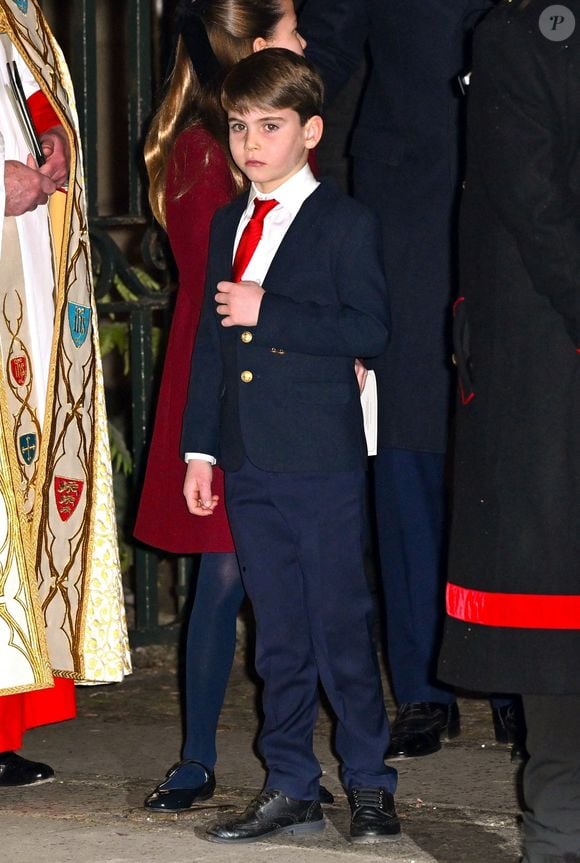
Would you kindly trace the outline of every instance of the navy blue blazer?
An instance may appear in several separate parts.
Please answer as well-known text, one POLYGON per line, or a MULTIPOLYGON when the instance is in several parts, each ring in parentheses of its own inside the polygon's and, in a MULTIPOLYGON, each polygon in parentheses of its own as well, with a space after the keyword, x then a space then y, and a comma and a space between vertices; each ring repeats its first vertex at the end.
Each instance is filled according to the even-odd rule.
POLYGON ((379 446, 442 453, 446 448, 448 418, 455 378, 450 361, 452 352, 449 331, 451 298, 454 293, 456 210, 460 158, 462 101, 454 81, 469 62, 469 33, 481 14, 491 6, 490 0, 307 0, 300 17, 300 29, 308 42, 306 54, 321 71, 330 101, 361 63, 366 47, 370 56, 369 69, 351 143, 354 196, 377 212, 383 227, 386 274, 391 297, 392 337, 387 351, 376 364, 379 399, 379 446))
POLYGON ((358 386, 354 372, 354 358, 374 356, 384 351, 388 338, 389 316, 387 289, 383 269, 380 230, 372 213, 329 183, 322 183, 304 202, 273 259, 263 285, 265 290, 257 326, 223 328, 214 298, 218 281, 231 279, 232 253, 237 227, 248 200, 247 193, 217 212, 212 223, 205 298, 192 364, 189 393, 183 422, 182 451, 213 454, 224 471, 237 471, 246 457, 260 469, 278 472, 312 471, 331 472, 366 467, 366 450, 358 386))

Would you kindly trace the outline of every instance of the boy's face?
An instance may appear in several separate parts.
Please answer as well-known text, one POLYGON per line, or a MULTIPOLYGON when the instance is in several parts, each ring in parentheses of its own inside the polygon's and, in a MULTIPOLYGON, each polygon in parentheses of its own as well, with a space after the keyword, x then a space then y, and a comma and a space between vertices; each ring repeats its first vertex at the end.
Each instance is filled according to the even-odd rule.
POLYGON ((255 183, 257 189, 263 193, 270 193, 301 169, 307 162, 309 150, 316 146, 322 134, 322 119, 317 116, 310 118, 303 127, 299 115, 292 109, 258 108, 244 114, 232 110, 228 115, 230 148, 234 162, 247 177, 255 183))

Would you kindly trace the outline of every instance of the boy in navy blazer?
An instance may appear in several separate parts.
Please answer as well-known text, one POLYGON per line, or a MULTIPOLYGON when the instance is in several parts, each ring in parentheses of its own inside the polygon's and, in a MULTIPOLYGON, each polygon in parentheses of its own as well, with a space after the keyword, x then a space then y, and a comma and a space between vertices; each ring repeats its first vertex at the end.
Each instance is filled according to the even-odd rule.
POLYGON ((322 135, 322 82, 308 62, 285 49, 268 49, 249 56, 226 77, 221 99, 228 116, 230 149, 235 163, 251 182, 251 191, 217 213, 212 227, 205 302, 192 363, 189 397, 184 417, 182 448, 188 463, 184 492, 191 514, 209 518, 220 502, 211 490, 212 462, 225 470, 228 512, 246 589, 253 605, 257 624, 256 667, 264 682, 264 723, 259 742, 268 770, 264 789, 239 818, 208 830, 210 840, 226 842, 254 841, 279 832, 300 833, 324 829, 319 797, 320 767, 312 749, 320 680, 337 717, 336 748, 342 760, 342 780, 351 804, 351 837, 357 842, 396 837, 400 830, 393 799, 397 773, 383 763, 390 739, 372 636, 373 609, 364 570, 366 448, 354 358, 378 355, 387 343, 389 318, 378 226, 369 211, 331 186, 315 181, 307 160, 322 135), (256 230, 254 252, 248 249, 248 235, 256 230))

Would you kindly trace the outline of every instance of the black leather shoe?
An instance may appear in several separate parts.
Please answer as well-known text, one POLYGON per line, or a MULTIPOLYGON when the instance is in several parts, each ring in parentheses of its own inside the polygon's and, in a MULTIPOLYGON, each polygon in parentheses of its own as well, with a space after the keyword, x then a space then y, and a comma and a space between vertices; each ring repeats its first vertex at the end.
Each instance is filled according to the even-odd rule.
POLYGON ((504 706, 492 708, 492 715, 496 742, 503 744, 514 743, 519 736, 519 710, 515 701, 504 706))
POLYGON ((350 835, 353 842, 374 842, 391 839, 398 837, 401 831, 398 817, 396 813, 393 795, 383 788, 352 788, 348 794, 348 798, 351 809, 350 835))
POLYGON ((326 805, 333 805, 335 801, 334 795, 324 786, 320 784, 319 797, 319 803, 326 805))
POLYGON ((528 761, 529 757, 529 754, 524 743, 520 741, 513 744, 510 751, 510 759, 512 763, 520 763, 522 764, 528 761))
POLYGON ((54 777, 54 771, 50 766, 42 763, 31 761, 22 757, 11 751, 0 753, 0 788, 5 787, 26 786, 39 784, 51 781, 54 777))
POLYGON ((520 701, 517 699, 507 705, 492 708, 493 723, 496 742, 503 744, 512 744, 511 757, 512 762, 524 762, 529 758, 525 745, 526 731, 524 715, 520 701))
POLYGON ((455 702, 450 705, 432 702, 400 704, 391 729, 391 741, 387 754, 387 759, 420 757, 437 752, 441 747, 441 739, 452 739, 460 734, 460 720, 458 707, 455 702))
POLYGON ((217 824, 206 831, 209 841, 225 843, 246 843, 258 841, 265 837, 281 834, 303 834, 325 830, 324 817, 319 800, 297 800, 287 797, 279 790, 271 790, 262 793, 253 800, 242 815, 236 819, 222 824, 217 824))
POLYGON ((172 813, 188 810, 196 803, 210 799, 214 793, 216 785, 215 774, 199 762, 192 760, 179 762, 170 769, 164 782, 160 783, 144 801, 144 807, 150 811, 172 813), (167 788, 166 785, 179 769, 188 764, 196 765, 204 771, 205 777, 203 782, 191 788, 167 788))

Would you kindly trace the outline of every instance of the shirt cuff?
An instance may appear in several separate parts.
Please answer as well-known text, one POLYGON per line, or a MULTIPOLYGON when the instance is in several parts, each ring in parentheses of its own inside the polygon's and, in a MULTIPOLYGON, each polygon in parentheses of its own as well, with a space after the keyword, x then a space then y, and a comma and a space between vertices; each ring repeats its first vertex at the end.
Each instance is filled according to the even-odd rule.
POLYGON ((186 463, 192 460, 201 460, 209 462, 212 466, 216 464, 216 459, 212 456, 208 454, 203 453, 189 452, 184 453, 184 459, 186 463))

